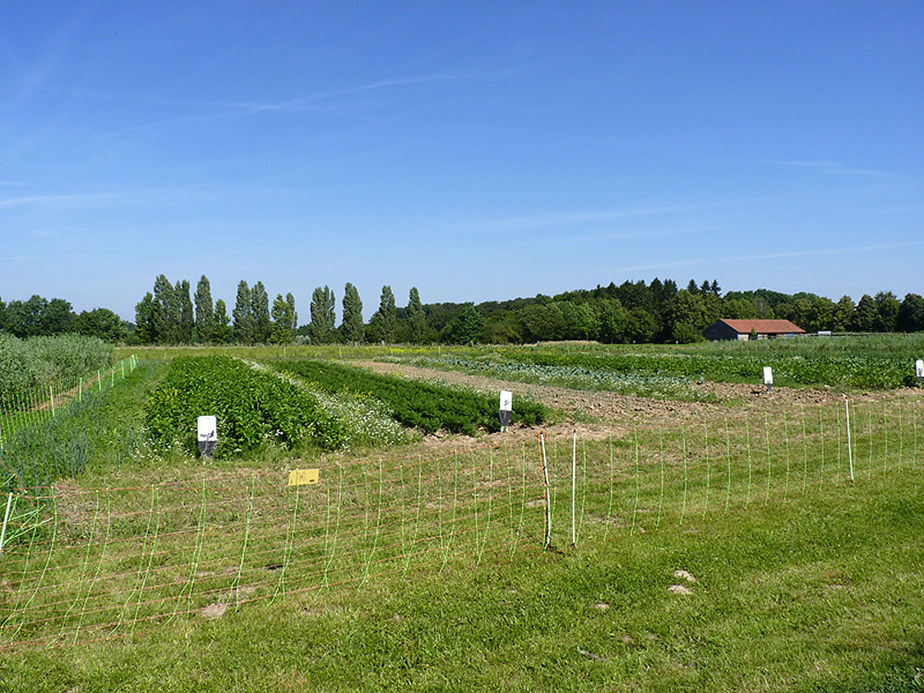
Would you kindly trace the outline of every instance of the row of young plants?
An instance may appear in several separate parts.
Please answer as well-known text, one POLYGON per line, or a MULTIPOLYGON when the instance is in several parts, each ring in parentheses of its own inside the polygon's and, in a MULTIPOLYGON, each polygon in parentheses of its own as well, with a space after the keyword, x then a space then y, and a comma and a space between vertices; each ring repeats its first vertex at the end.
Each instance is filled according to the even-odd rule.
POLYGON ((612 391, 620 394, 665 399, 688 401, 717 401, 713 393, 703 392, 695 388, 691 379, 677 376, 646 374, 599 369, 593 369, 571 364, 547 365, 514 361, 499 357, 494 352, 467 357, 448 354, 439 356, 391 355, 379 358, 384 362, 403 363, 421 367, 455 371, 523 382, 547 384, 575 389, 612 391))
POLYGON ((196 420, 199 415, 216 415, 218 423, 216 457, 227 457, 240 452, 256 449, 272 439, 290 448, 308 440, 323 449, 336 449, 344 445, 345 433, 342 423, 330 416, 307 391, 270 374, 256 371, 241 361, 224 356, 178 357, 171 362, 170 370, 161 385, 152 394, 145 407, 145 426, 155 451, 162 453, 175 446, 192 451, 196 444, 196 420))
POLYGON ((586 347, 566 350, 540 347, 531 349, 502 349, 497 353, 504 361, 547 367, 578 367, 589 370, 691 378, 722 382, 759 382, 763 366, 772 366, 776 385, 824 385, 857 388, 892 389, 916 384, 912 355, 865 353, 827 353, 818 351, 806 354, 780 349, 720 349, 692 353, 673 350, 665 353, 628 352, 599 347, 586 347))
MULTIPOLYGON (((294 374, 325 390, 332 392, 349 391, 373 396, 381 400, 400 423, 432 433, 442 429, 455 433, 474 435, 479 428, 494 431, 499 430, 498 401, 494 396, 402 378, 376 374, 360 368, 310 360, 274 362, 273 366, 280 371, 294 374)), ((511 422, 532 426, 542 423, 548 417, 545 407, 523 398, 516 398, 511 422)))

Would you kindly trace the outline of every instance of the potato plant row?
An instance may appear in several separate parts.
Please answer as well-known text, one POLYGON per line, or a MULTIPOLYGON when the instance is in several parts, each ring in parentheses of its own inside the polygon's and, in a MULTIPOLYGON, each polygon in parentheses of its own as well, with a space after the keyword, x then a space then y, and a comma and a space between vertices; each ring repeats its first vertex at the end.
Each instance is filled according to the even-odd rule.
MULTIPOLYGON (((348 391, 369 395, 382 400, 399 422, 432 433, 441 429, 473 436, 479 427, 493 432, 499 430, 498 399, 489 395, 402 378, 376 374, 360 368, 312 360, 274 362, 274 368, 297 375, 330 392, 348 391)), ((540 404, 518 397, 514 403, 512 422, 531 426, 544 422, 547 411, 540 404)))
POLYGON ((145 423, 152 445, 161 453, 177 443, 187 449, 195 448, 197 416, 216 415, 218 423, 216 456, 226 457, 238 452, 255 449, 272 438, 289 448, 307 439, 325 449, 335 449, 343 444, 345 434, 343 425, 322 410, 315 399, 301 389, 270 374, 258 372, 238 360, 222 356, 176 358, 171 363, 170 370, 163 382, 151 395, 145 407, 145 423))

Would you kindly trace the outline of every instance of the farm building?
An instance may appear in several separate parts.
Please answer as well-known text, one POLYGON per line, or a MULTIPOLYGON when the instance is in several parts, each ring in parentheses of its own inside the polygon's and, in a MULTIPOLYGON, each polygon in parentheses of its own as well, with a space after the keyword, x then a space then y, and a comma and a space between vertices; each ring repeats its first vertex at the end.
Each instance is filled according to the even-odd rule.
POLYGON ((755 333, 757 339, 765 339, 779 337, 789 337, 806 333, 806 332, 788 320, 772 319, 721 319, 709 327, 704 332, 704 336, 711 341, 722 340, 748 340, 755 333))

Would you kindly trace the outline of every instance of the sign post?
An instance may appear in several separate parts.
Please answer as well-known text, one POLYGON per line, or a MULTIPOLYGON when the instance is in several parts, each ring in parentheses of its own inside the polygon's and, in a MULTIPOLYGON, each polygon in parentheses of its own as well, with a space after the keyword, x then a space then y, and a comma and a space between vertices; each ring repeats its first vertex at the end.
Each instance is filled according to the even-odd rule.
POLYGON ((199 416, 197 419, 197 442, 200 455, 209 459, 213 458, 217 444, 217 420, 216 416, 199 416))
POLYGON ((499 409, 499 417, 501 425, 501 432, 506 431, 511 419, 512 407, 512 392, 503 390, 500 392, 499 409))
POLYGON ((766 393, 768 394, 772 391, 773 379, 772 368, 766 365, 763 369, 763 381, 766 386, 766 393))
POLYGON ((915 370, 919 385, 924 384, 924 359, 917 359, 915 365, 915 370))

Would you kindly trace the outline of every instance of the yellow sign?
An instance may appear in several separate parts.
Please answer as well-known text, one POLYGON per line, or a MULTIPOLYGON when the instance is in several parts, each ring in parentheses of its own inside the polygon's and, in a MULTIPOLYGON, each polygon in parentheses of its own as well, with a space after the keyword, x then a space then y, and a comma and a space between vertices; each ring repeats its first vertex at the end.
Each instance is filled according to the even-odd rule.
POLYGON ((290 471, 288 479, 288 485, 293 486, 311 484, 317 484, 319 479, 319 470, 317 467, 312 469, 303 469, 290 471))

